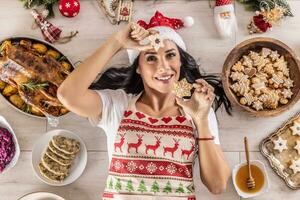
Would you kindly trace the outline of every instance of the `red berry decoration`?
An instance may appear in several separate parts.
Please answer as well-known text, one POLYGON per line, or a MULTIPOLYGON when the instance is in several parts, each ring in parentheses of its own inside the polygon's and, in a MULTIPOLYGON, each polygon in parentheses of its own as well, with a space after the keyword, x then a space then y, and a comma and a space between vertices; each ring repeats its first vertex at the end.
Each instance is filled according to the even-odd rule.
POLYGON ((256 26, 261 32, 265 32, 273 26, 270 23, 266 22, 263 15, 262 14, 258 14, 260 15, 257 15, 253 17, 253 21, 256 26))
POLYGON ((78 0, 60 0, 59 3, 59 10, 63 16, 68 17, 74 17, 78 15, 80 8, 80 4, 78 0))

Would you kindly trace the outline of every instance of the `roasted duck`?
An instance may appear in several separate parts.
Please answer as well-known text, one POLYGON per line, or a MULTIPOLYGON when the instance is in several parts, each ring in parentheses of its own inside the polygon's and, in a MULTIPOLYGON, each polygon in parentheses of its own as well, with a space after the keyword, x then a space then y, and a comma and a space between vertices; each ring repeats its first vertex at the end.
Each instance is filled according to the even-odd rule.
POLYGON ((62 83, 69 71, 65 70, 61 63, 51 56, 45 54, 41 54, 33 48, 30 42, 14 44, 7 42, 2 44, 1 48, 0 65, 0 79, 5 82, 17 88, 19 94, 25 103, 36 108, 45 115, 60 116, 60 108, 64 106, 59 101, 56 96, 57 87, 62 83))

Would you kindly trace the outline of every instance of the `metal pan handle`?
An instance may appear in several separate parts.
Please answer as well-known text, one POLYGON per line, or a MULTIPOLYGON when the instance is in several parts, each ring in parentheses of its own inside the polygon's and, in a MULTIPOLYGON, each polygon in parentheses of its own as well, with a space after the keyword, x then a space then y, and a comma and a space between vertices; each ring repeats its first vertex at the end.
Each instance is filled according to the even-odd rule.
POLYGON ((47 119, 47 123, 52 127, 57 127, 59 124, 59 118, 49 114, 45 113, 44 114, 47 119))

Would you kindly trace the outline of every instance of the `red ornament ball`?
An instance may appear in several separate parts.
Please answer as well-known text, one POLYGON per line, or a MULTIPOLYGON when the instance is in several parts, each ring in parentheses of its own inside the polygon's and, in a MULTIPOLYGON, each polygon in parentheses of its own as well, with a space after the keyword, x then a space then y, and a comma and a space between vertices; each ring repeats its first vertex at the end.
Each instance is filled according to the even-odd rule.
POLYGON ((68 17, 74 17, 78 15, 80 8, 80 4, 78 0, 60 0, 59 3, 59 10, 63 16, 68 17))

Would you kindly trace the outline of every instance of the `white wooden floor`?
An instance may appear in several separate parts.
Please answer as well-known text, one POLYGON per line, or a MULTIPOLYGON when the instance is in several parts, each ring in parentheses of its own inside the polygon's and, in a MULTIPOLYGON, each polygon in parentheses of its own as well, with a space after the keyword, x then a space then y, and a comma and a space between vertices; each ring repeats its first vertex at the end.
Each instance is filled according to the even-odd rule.
MULTIPOLYGON (((107 174, 108 161, 106 151, 106 138, 102 130, 90 126, 86 119, 70 114, 61 119, 60 128, 68 129, 77 133, 86 143, 88 150, 88 164, 82 176, 73 184, 63 187, 51 187, 38 180, 35 176, 31 166, 31 152, 34 142, 50 129, 45 120, 41 120, 26 116, 12 108, 0 97, 0 113, 9 121, 18 137, 21 149, 20 159, 15 167, 7 173, 0 176, 0 200, 15 200, 24 194, 36 191, 47 191, 54 192, 69 200, 100 200, 107 174)), ((207 72, 220 73, 222 69, 222 65, 229 51, 238 43, 250 37, 255 37, 260 35, 251 36, 247 34, 246 27, 253 13, 244 11, 244 7, 235 2, 236 13, 238 20, 239 30, 233 40, 219 40, 213 21, 213 12, 207 0, 199 1, 170 0, 150 1, 136 0, 134 4, 134 19, 149 19, 157 9, 171 17, 177 17, 192 16, 195 20, 195 26, 191 29, 187 28, 180 31, 186 42, 190 53, 201 61, 201 65, 207 72)), ((221 144, 231 167, 244 160, 243 145, 243 137, 247 135, 249 139, 252 158, 259 159, 266 164, 271 185, 270 192, 255 199, 284 199, 294 200, 299 199, 300 191, 290 190, 278 176, 273 172, 264 158, 259 151, 259 145, 261 140, 274 131, 284 122, 300 110, 299 102, 293 108, 277 117, 267 118, 257 118, 251 117, 235 108, 233 117, 229 117, 223 112, 218 112, 221 144)), ((56 7, 56 18, 52 19, 53 24, 58 25, 66 32, 72 30, 78 30, 79 34, 73 41, 67 44, 56 46, 75 62, 84 59, 99 47, 106 38, 120 27, 110 25, 106 18, 99 9, 95 0, 81 0, 81 11, 77 17, 70 19, 61 16, 56 7)), ((39 30, 31 30, 32 18, 28 11, 24 9, 18 0, 0 0, 0 39, 16 35, 43 38, 39 30)), ((276 27, 270 32, 263 35, 276 38, 284 42, 300 56, 300 13, 300 0, 288 0, 296 17, 287 19, 280 27, 276 27)), ((233 187, 231 179, 226 191, 219 196, 211 195, 201 183, 199 175, 196 175, 197 198, 208 200, 216 199, 231 200, 240 199, 233 187)), ((128 60, 124 52, 116 56, 111 64, 126 64, 128 60)))

